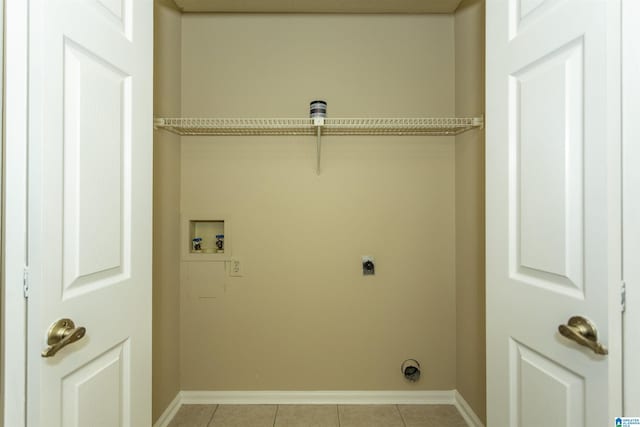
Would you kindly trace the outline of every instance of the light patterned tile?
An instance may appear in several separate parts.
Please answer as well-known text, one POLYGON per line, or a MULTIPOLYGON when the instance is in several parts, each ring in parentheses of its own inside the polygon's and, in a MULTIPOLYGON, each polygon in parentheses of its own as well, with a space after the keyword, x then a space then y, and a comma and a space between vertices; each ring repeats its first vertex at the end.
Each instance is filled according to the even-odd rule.
POLYGON ((219 405, 213 417, 210 427, 273 427, 277 408, 277 405, 219 405))
POLYGON ((207 427, 212 417, 217 405, 182 405, 174 417, 168 425, 168 427, 207 427))
POLYGON ((337 405, 279 405, 277 413, 275 427, 339 427, 337 409, 337 405))
POLYGON ((398 407, 407 427, 467 427, 466 423, 454 405, 399 405, 398 407))
POLYGON ((397 407, 394 405, 339 405, 339 417, 340 427, 405 427, 397 407))

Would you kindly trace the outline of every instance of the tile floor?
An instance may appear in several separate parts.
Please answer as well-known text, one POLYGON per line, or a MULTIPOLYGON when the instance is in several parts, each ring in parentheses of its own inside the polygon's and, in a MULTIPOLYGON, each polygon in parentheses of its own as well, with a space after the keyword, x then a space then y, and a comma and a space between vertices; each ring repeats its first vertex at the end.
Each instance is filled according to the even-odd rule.
POLYGON ((468 427, 455 407, 451 405, 183 405, 170 423, 168 427, 468 427))

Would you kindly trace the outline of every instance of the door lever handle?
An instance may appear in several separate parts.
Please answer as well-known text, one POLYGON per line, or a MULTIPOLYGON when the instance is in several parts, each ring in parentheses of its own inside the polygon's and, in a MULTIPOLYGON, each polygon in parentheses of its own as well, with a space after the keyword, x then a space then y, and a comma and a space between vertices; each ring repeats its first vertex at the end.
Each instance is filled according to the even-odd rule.
POLYGON ((598 342, 598 334, 595 325, 587 319, 580 316, 573 316, 568 321, 567 325, 559 325, 558 330, 561 335, 572 340, 581 345, 588 347, 597 354, 602 355, 607 355, 608 351, 605 346, 598 342))
POLYGON ((42 357, 53 357, 60 349, 81 339, 85 336, 86 331, 85 327, 80 327, 76 328, 74 322, 70 319, 60 319, 51 325, 47 334, 47 341, 48 347, 42 351, 42 357))

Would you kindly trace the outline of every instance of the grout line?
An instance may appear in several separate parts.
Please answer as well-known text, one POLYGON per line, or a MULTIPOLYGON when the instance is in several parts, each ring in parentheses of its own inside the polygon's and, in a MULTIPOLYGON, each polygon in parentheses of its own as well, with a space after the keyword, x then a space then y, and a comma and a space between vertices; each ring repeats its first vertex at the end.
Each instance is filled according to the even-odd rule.
POLYGON ((339 409, 339 405, 336 404, 337 417, 338 423, 338 427, 341 427, 340 413, 339 409))
POLYGON ((214 409, 214 410, 211 415, 211 417, 208 423, 207 422, 207 427, 211 427, 213 422, 213 419, 217 411, 220 406, 221 405, 217 404, 214 409))
POLYGON ((395 407, 399 414, 402 421, 404 427, 407 427, 406 422, 403 416, 398 404, 396 404, 395 407))
POLYGON ((278 414, 280 406, 281 405, 276 405, 276 410, 273 421, 273 427, 275 427, 278 414))

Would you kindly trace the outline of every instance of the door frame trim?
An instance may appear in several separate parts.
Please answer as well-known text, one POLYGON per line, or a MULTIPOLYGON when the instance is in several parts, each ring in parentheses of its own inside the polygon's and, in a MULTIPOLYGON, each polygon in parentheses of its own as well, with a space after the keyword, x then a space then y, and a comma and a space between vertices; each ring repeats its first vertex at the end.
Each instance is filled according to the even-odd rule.
POLYGON ((622 277, 623 248, 622 207, 623 196, 622 191, 622 146, 623 142, 622 125, 622 11, 622 0, 605 0, 607 33, 606 60, 607 71, 606 88, 608 92, 607 101, 607 123, 606 138, 617 143, 607 143, 606 152, 608 165, 607 182, 608 213, 609 217, 608 225, 610 232, 607 251, 613 262, 609 261, 608 283, 609 297, 608 307, 609 313, 608 337, 609 388, 608 392, 609 404, 609 419, 612 420, 620 415, 623 409, 623 341, 622 314, 620 308, 620 284, 622 277))
POLYGON ((640 52, 636 49, 632 49, 633 41, 640 39, 640 28, 635 24, 640 18, 640 4, 635 0, 623 0, 622 29, 622 152, 623 171, 622 175, 623 187, 623 279, 626 284, 626 308, 623 320, 623 416, 639 416, 640 414, 629 412, 634 408, 640 408, 640 384, 633 379, 640 377, 640 366, 632 361, 640 359, 640 341, 634 327, 625 327, 625 325, 637 325, 640 320, 640 267, 637 262, 640 257, 640 224, 637 219, 640 208, 640 200, 637 196, 637 190, 640 186, 640 172, 636 167, 640 162, 640 147, 637 143, 640 138, 640 123, 636 120, 640 113, 640 84, 636 76, 640 68, 640 52))
POLYGON ((3 376, 2 380, 3 408, 2 420, 6 426, 26 426, 26 324, 27 307, 23 289, 27 260, 27 187, 28 123, 28 1, 20 0, 5 0, 4 4, 5 24, 5 50, 4 137, 4 171, 3 224, 4 238, 2 244, 3 259, 2 314, 2 334, 4 339, 2 349, 3 376))

